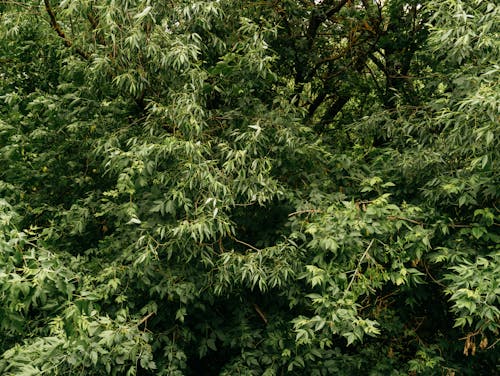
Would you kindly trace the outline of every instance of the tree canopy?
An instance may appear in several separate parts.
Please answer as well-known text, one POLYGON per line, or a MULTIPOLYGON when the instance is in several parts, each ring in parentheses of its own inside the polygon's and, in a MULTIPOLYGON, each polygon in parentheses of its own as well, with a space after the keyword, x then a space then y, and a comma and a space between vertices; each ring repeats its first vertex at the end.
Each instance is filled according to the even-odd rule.
POLYGON ((485 0, 273 0, 161 1, 139 0, 0 0, 0 374, 31 375, 489 375, 499 372, 500 286, 499 138, 500 128, 500 4, 485 0))

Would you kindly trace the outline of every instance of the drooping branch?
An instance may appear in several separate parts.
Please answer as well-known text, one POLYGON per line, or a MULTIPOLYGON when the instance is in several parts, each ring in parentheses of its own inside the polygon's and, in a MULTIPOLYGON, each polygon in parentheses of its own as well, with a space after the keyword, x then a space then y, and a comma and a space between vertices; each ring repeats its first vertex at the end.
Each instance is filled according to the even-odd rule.
MULTIPOLYGON (((57 21, 55 14, 50 4, 50 0, 44 0, 45 8, 49 16, 50 20, 50 25, 58 35, 63 41, 66 47, 71 48, 73 45, 72 41, 68 38, 57 21)), ((88 54, 80 49, 75 47, 75 51, 83 58, 87 61, 89 57, 88 54)))

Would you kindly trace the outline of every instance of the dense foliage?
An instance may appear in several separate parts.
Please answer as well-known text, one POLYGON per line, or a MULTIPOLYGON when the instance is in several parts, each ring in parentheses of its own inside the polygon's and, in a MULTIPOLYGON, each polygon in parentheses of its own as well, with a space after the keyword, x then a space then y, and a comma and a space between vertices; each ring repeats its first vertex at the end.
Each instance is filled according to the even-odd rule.
POLYGON ((147 0, 0 0, 0 374, 15 375, 491 375, 499 371, 500 287, 499 209, 500 5, 486 0, 328 0, 318 1, 284 0, 153 1, 147 0))

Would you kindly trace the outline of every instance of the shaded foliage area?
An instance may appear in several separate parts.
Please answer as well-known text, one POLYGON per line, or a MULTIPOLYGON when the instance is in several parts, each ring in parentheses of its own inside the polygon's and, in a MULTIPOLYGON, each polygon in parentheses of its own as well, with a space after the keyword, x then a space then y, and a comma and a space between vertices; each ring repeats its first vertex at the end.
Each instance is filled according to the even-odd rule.
POLYGON ((490 375, 498 371, 500 271, 499 226, 499 5, 483 0, 407 1, 253 1, 39 0, 22 2, 0 1, 0 101, 0 373, 7 375, 197 375, 306 375, 490 375))

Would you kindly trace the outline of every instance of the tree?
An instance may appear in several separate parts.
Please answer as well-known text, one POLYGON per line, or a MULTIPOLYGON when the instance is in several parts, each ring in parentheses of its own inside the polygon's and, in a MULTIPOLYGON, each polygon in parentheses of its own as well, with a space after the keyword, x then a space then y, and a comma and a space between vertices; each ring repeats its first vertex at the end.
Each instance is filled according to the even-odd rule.
POLYGON ((1 64, 0 157, 0 289, 3 303, 0 309, 0 370, 4 375, 140 374, 303 375, 491 374, 497 366, 499 321, 498 174, 499 42, 498 33, 499 5, 485 1, 446 0, 421 3, 412 1, 178 1, 114 0, 34 1, 1 3, 1 64))

